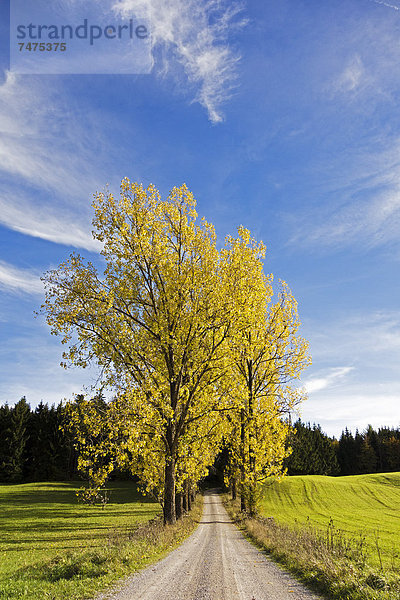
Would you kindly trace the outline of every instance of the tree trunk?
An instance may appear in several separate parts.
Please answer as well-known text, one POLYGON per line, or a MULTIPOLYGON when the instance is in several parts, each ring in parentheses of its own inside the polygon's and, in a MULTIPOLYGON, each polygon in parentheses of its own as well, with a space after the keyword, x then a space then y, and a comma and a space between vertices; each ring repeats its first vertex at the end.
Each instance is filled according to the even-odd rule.
POLYGON ((191 509, 191 497, 190 486, 188 486, 187 489, 187 503, 188 511, 192 510, 191 509))
POLYGON ((232 500, 236 500, 237 495, 236 482, 236 477, 233 477, 231 481, 231 488, 232 500))
POLYGON ((254 517, 256 514, 256 492, 255 494, 254 484, 251 484, 249 491, 249 503, 248 501, 249 509, 249 513, 250 517, 254 517))
POLYGON ((182 518, 183 514, 183 493, 176 493, 175 497, 176 520, 182 518))
POLYGON ((174 457, 167 455, 165 465, 165 474, 164 497, 164 505, 163 509, 164 515, 164 524, 174 524, 176 521, 175 494, 175 461, 174 457))
POLYGON ((184 490, 182 496, 183 505, 183 509, 187 514, 188 510, 188 505, 187 496, 186 483, 184 486, 184 490))
POLYGON ((253 382, 252 361, 250 361, 249 366, 249 437, 249 461, 250 481, 248 493, 248 508, 250 516, 254 518, 256 511, 256 504, 255 461, 253 426, 253 382))
POLYGON ((241 457, 241 483, 240 487, 241 505, 241 511, 244 512, 246 511, 245 490, 245 413, 243 407, 241 410, 241 445, 240 449, 241 457))

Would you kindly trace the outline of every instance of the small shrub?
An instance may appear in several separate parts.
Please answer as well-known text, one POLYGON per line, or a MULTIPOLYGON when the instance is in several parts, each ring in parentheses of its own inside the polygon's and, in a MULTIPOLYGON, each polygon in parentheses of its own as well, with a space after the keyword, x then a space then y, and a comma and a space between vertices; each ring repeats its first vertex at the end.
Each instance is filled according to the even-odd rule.
POLYGON ((381 574, 371 573, 366 577, 365 582, 368 586, 375 590, 382 590, 387 588, 387 581, 381 574))
POLYGON ((79 554, 68 554, 62 557, 57 557, 42 568, 42 578, 46 580, 54 582, 63 579, 69 580, 75 578, 94 578, 106 574, 107 569, 103 567, 107 560, 107 555, 96 552, 79 554))
POLYGON ((104 509, 110 499, 110 495, 108 490, 104 489, 85 487, 79 489, 77 493, 78 501, 84 504, 92 506, 98 504, 102 505, 104 509))

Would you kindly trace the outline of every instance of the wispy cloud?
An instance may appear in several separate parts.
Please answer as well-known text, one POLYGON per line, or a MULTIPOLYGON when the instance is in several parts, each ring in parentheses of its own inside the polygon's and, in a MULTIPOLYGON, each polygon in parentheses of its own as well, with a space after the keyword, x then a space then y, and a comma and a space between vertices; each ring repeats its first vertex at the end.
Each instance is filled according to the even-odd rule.
MULTIPOLYGON (((90 236, 90 198, 95 191, 104 187, 104 162, 110 170, 110 156, 106 152, 108 140, 101 138, 105 129, 95 126, 98 114, 89 115, 75 105, 61 79, 53 79, 45 85, 40 78, 25 78, 8 72, 5 82, 0 87, 0 173, 3 182, 0 188, 0 223, 19 232, 55 242, 93 250, 99 249, 90 236)), ((228 36, 234 27, 242 24, 238 17, 241 7, 238 2, 183 0, 100 0, 107 9, 114 5, 115 12, 135 11, 136 15, 150 7, 152 16, 151 29, 156 71, 181 79, 181 87, 206 109, 212 122, 223 120, 222 105, 228 99, 235 81, 238 57, 229 46, 228 36)), ((80 10, 84 3, 80 0, 62 0, 80 10)), ((109 171, 108 178, 113 178, 113 173, 109 171)))
POLYGON ((118 0, 114 5, 115 10, 125 15, 133 12, 140 13, 150 9, 151 21, 151 31, 155 61, 155 67, 163 74, 170 73, 177 78, 180 70, 184 71, 186 82, 182 86, 192 88, 195 95, 194 101, 199 103, 207 110, 210 120, 215 123, 223 120, 222 104, 229 98, 236 83, 239 55, 233 51, 228 42, 229 35, 236 28, 242 27, 246 21, 237 17, 243 8, 241 3, 235 1, 219 0, 118 0))
POLYGON ((24 234, 57 243, 98 252, 101 248, 101 244, 92 238, 90 221, 87 215, 78 215, 77 212, 73 213, 62 207, 58 207, 56 211, 51 207, 38 205, 34 207, 28 199, 9 190, 0 188, 0 223, 14 230, 24 234))
POLYGON ((354 367, 349 366, 347 367, 338 367, 330 369, 325 373, 318 377, 314 377, 309 379, 304 382, 304 387, 307 393, 311 394, 314 392, 320 391, 327 388, 330 388, 342 382, 349 373, 354 370, 354 367))
POLYGON ((0 288, 6 291, 13 292, 21 292, 29 294, 43 294, 43 285, 40 279, 40 274, 31 270, 19 269, 0 260, 0 288))
POLYGON ((19 330, 17 325, 12 338, 6 338, 0 348, 0 404, 8 401, 11 405, 25 395, 29 403, 34 407, 41 401, 58 404, 62 399, 72 399, 75 394, 82 393, 90 393, 98 382, 98 370, 94 367, 83 369, 74 368, 66 370, 60 367, 62 350, 58 341, 47 334, 43 336, 39 322, 37 321, 19 330), (11 359, 14 368, 9 368, 11 359))
POLYGON ((82 193, 87 189, 93 190, 97 182, 93 169, 87 168, 90 164, 89 157, 95 156, 93 149, 96 139, 88 139, 88 133, 84 134, 84 129, 79 126, 79 119, 69 106, 67 99, 56 85, 43 86, 38 79, 27 79, 8 72, 5 82, 0 87, 0 169, 3 173, 20 178, 26 183, 54 193, 67 192, 70 198, 82 197, 82 193))
MULTIPOLYGON (((307 236, 302 239, 306 244, 310 245, 342 247, 354 244, 363 244, 364 248, 377 247, 393 241, 398 241, 400 233, 400 189, 396 188, 388 192, 382 192, 372 200, 358 200, 333 210, 330 214, 321 215, 321 222, 308 227, 307 236)), ((291 241, 298 241, 300 237, 295 235, 291 241)))
POLYGON ((397 426, 400 418, 400 311, 362 312, 358 311, 346 316, 324 322, 310 321, 305 324, 303 333, 310 343, 310 347, 313 358, 313 366, 303 384, 310 396, 301 408, 303 420, 319 422, 328 431, 338 435, 344 426, 361 429, 370 423, 377 427, 385 424, 397 426), (339 358, 343 366, 336 366, 339 358))
POLYGON ((337 92, 354 92, 365 86, 370 80, 366 73, 363 63, 359 55, 352 56, 342 72, 333 83, 332 86, 337 92))
MULTIPOLYGON (((357 17, 349 15, 348 23, 342 23, 343 35, 320 58, 318 73, 323 73, 316 87, 320 94, 321 102, 308 122, 308 136, 304 136, 306 143, 310 143, 310 158, 302 175, 303 181, 310 182, 304 210, 300 209, 292 222, 295 230, 291 239, 292 243, 334 250, 350 246, 368 249, 381 247, 386 244, 398 244, 400 237, 400 143, 398 121, 394 118, 399 90, 398 66, 400 62, 400 47, 398 43, 398 7, 389 1, 381 9, 371 3, 357 13, 357 17), (330 50, 335 47, 335 54, 330 50)), ((329 35, 339 37, 336 23, 329 35)))
POLYGON ((8 73, 6 80, 0 87, 0 172, 2 179, 0 190, 0 223, 19 232, 55 242, 93 250, 99 249, 90 236, 90 196, 105 184, 96 148, 104 147, 97 132, 87 122, 83 128, 78 114, 68 105, 68 98, 55 83, 44 88, 39 79, 27 79, 8 73))
POLYGON ((361 372, 368 372, 372 367, 376 376, 378 369, 392 372, 392 376, 400 381, 398 366, 400 362, 400 311, 359 312, 352 314, 349 310, 347 316, 326 322, 320 322, 308 321, 304 327, 304 335, 310 342, 312 356, 325 365, 331 363, 339 354, 346 365, 350 364, 361 372))
POLYGON ((356 244, 368 249, 399 241, 400 235, 400 139, 389 139, 385 140, 369 138, 369 149, 360 148, 350 155, 346 152, 330 166, 320 164, 318 168, 326 173, 326 179, 319 191, 325 201, 299 214, 292 221, 295 228, 289 243, 325 247, 342 247, 356 244), (386 150, 380 148, 386 142, 388 147, 386 150))
POLYGON ((397 11, 400 11, 400 9, 398 6, 379 0, 371 0, 369 1, 375 4, 380 5, 393 9, 397 11))

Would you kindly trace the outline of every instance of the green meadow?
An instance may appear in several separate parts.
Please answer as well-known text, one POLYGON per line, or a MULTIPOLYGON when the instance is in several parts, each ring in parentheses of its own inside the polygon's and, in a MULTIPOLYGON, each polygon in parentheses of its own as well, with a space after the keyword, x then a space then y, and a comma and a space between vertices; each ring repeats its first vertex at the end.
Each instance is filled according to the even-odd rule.
POLYGON ((158 519, 150 524, 146 523, 161 513, 160 505, 141 496, 131 482, 116 482, 108 486, 110 498, 105 507, 78 504, 76 494, 80 483, 36 483, 16 485, 0 485, 0 600, 14 600, 25 597, 34 600, 78 599, 89 597, 118 578, 156 559, 175 545, 194 527, 193 522, 181 522, 179 526, 164 528, 158 519))
POLYGON ((376 474, 339 477, 313 476, 290 476, 266 486, 260 509, 261 514, 265 517, 273 517, 277 523, 289 525, 314 526, 321 530, 340 531, 346 536, 356 538, 364 537, 369 563, 375 566, 393 569, 400 567, 400 473, 376 474))

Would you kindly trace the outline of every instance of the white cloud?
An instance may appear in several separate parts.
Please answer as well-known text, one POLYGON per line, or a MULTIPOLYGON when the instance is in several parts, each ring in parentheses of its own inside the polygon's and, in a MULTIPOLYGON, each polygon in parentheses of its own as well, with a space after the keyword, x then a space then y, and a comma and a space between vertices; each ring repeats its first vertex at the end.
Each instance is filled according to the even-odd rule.
POLYGON ((375 368, 375 374, 378 369, 393 370, 393 374, 400 380, 398 373, 398 366, 400 362, 400 313, 395 311, 382 311, 369 313, 349 314, 344 318, 324 323, 309 322, 304 328, 303 334, 310 341, 311 353, 316 360, 323 363, 337 361, 337 356, 341 356, 344 363, 351 364, 359 371, 375 368))
POLYGON ((45 88, 38 78, 24 78, 8 73, 6 80, 0 87, 0 174, 2 178, 0 189, 0 223, 19 232, 55 242, 98 251, 99 247, 91 238, 90 213, 90 200, 93 193, 105 185, 101 165, 101 154, 106 145, 101 139, 100 134, 87 120, 83 123, 78 112, 68 101, 68 97, 56 83, 45 88))
POLYGON ((29 403, 34 407, 42 401, 49 404, 58 403, 65 398, 72 399, 75 394, 82 393, 90 394, 98 383, 98 370, 94 367, 83 369, 75 368, 66 370, 60 367, 62 348, 57 338, 52 338, 47 330, 39 330, 40 325, 37 321, 27 329, 23 328, 16 333, 0 347, 0 404, 7 402, 11 405, 25 395, 29 403), (11 359, 14 368, 9 368, 11 359))
POLYGON ((324 375, 319 377, 314 377, 309 379, 304 382, 304 388, 308 395, 314 392, 320 391, 324 389, 333 387, 339 383, 342 383, 344 378, 352 371, 354 370, 354 367, 338 367, 332 368, 324 375))
POLYGON ((344 427, 364 429, 369 423, 376 427, 384 425, 398 426, 400 421, 400 378, 399 374, 400 354, 400 312, 386 312, 348 314, 347 317, 320 323, 312 321, 305 324, 303 334, 309 340, 313 363, 304 380, 304 385, 310 396, 301 408, 302 420, 320 423, 328 433, 338 435, 344 427), (337 367, 338 357, 342 364, 347 366, 337 367))
POLYGON ((331 435, 340 436, 342 430, 346 427, 354 432, 357 428, 360 432, 370 424, 376 428, 384 426, 398 427, 400 423, 400 382, 396 385, 391 384, 381 388, 375 389, 362 384, 345 389, 340 388, 340 394, 333 391, 313 396, 302 406, 301 417, 304 422, 316 422, 321 424, 323 430, 331 435))
MULTIPOLYGON (((400 233, 400 188, 387 193, 382 193, 376 198, 372 200, 355 201, 335 210, 329 215, 321 216, 321 222, 315 226, 310 228, 304 240, 306 244, 338 247, 340 245, 363 244, 364 248, 378 247, 392 241, 398 241, 400 233)), ((300 236, 296 235, 291 241, 300 241, 300 236)))
POLYGON ((371 0, 369 1, 375 4, 380 5, 393 9, 397 11, 400 11, 400 9, 398 6, 390 4, 386 2, 379 0, 371 0))
POLYGON ((359 55, 356 55, 351 58, 343 71, 334 83, 333 88, 339 92, 354 92, 368 83, 369 79, 366 74, 363 63, 359 55))
POLYGON ((40 274, 37 273, 30 270, 20 269, 10 265, 3 261, 0 261, 0 287, 7 291, 16 292, 23 292, 29 294, 43 294, 43 285, 40 279, 40 274))
POLYGON ((93 148, 96 140, 85 137, 76 114, 74 115, 62 91, 56 85, 43 87, 37 79, 26 79, 8 72, 5 82, 0 87, 0 170, 4 173, 14 176, 28 184, 57 193, 67 193, 70 198, 82 197, 82 193, 89 189, 93 193, 98 181, 91 169, 87 167, 94 155, 93 148))
POLYGON ((161 72, 165 74, 169 72, 176 76, 178 66, 184 70, 189 86, 195 89, 195 101, 200 103, 207 111, 211 121, 215 123, 220 122, 223 118, 221 106, 230 96, 236 81, 236 69, 239 56, 233 52, 228 43, 228 36, 235 27, 240 27, 246 24, 244 20, 239 21, 237 17, 242 8, 240 2, 222 0, 118 0, 114 5, 115 10, 121 14, 142 13, 150 8, 151 22, 151 31, 154 54, 161 49, 161 72))
MULTIPOLYGON (((109 140, 103 138, 102 129, 95 125, 98 115, 94 114, 90 116, 72 101, 60 78, 49 80, 44 84, 41 78, 17 76, 9 71, 5 81, 0 87, 0 173, 3 182, 0 188, 0 223, 22 233, 59 243, 95 250, 99 247, 90 237, 90 199, 93 192, 104 187, 104 161, 110 164, 109 140)), ((239 4, 218 1, 200 2, 192 0, 125 0, 115 4, 115 11, 133 10, 137 12, 150 6, 152 10, 152 36, 155 54, 163 56, 158 68, 178 77, 182 69, 196 100, 206 108, 212 121, 217 122, 222 119, 221 105, 229 96, 235 77, 236 57, 226 41, 239 11, 239 4)), ((82 5, 82 0, 63 0, 67 4, 82 5)), ((115 0, 103 0, 103 5, 110 8, 115 0)))
POLYGON ((27 199, 9 191, 0 189, 0 223, 12 229, 21 233, 46 240, 79 248, 84 248, 90 251, 99 251, 101 247, 100 243, 93 239, 90 233, 91 229, 89 218, 85 215, 79 216, 59 207, 56 212, 52 207, 31 205, 27 199))
POLYGON ((304 137, 310 144, 311 126, 320 133, 313 139, 315 157, 308 160, 305 172, 299 174, 308 187, 307 196, 310 200, 304 210, 300 209, 292 221, 294 228, 293 243, 331 249, 356 246, 368 249, 380 247, 388 243, 398 244, 400 237, 400 142, 397 120, 390 117, 395 114, 399 90, 398 67, 400 60, 397 21, 391 9, 375 6, 376 10, 368 10, 357 23, 350 16, 347 24, 343 24, 343 35, 338 37, 338 24, 328 31, 338 42, 327 45, 318 62, 318 90, 321 95, 320 106, 315 105, 315 114, 306 121, 309 135, 304 137))
POLYGON ((343 153, 340 160, 334 162, 331 166, 319 165, 317 170, 325 171, 325 180, 323 188, 317 191, 322 196, 318 205, 292 219, 288 217, 295 227, 295 232, 288 243, 324 247, 340 247, 358 244, 362 244, 364 248, 372 248, 382 246, 390 242, 398 242, 400 235, 400 139, 388 140, 370 139, 368 150, 358 149, 351 155, 343 153), (385 144, 387 149, 379 151, 385 144), (374 152, 370 148, 377 148, 374 152))

